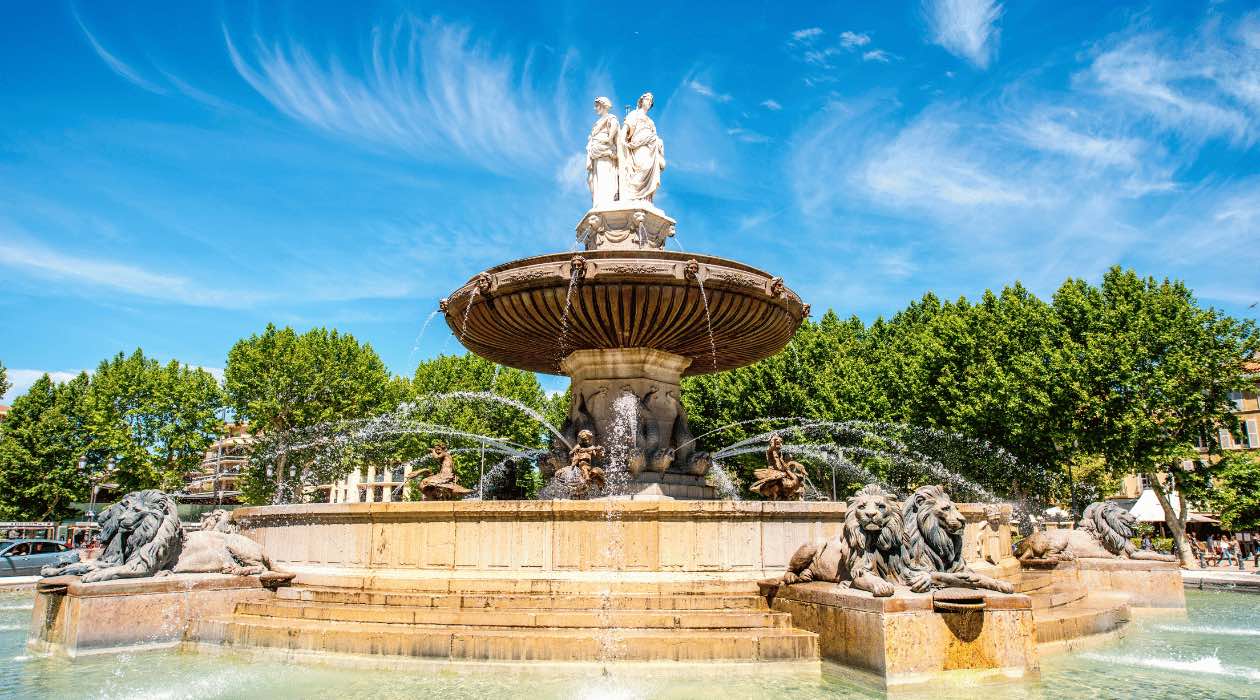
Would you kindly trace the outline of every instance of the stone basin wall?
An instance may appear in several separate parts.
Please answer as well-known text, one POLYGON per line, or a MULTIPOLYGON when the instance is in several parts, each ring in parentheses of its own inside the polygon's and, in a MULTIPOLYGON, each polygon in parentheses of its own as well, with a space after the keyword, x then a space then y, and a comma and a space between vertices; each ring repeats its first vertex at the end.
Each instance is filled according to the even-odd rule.
MULTIPOLYGON (((818 502, 660 501, 478 501, 312 504, 240 508, 232 514, 243 533, 261 543, 279 569, 328 568, 539 574, 582 572, 660 572, 678 574, 717 574, 750 581, 781 574, 795 549, 806 542, 836 535, 843 528, 844 503, 818 502)), ((968 553, 987 545, 998 564, 975 560, 974 566, 993 575, 1018 574, 1018 562, 1011 556, 1008 527, 995 534, 981 527, 983 505, 958 504, 968 521, 968 553)), ((1009 519, 1009 507, 1004 507, 1003 517, 1009 519)))

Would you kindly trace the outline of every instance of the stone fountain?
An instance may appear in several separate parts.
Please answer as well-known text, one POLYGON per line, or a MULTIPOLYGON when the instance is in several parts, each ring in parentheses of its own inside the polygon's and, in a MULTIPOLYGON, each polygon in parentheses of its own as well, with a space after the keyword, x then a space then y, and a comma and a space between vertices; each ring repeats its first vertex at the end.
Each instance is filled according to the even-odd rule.
POLYGON ((621 496, 714 499, 714 490, 704 482, 711 463, 695 446, 681 399, 680 378, 741 367, 779 352, 788 343, 810 309, 780 278, 742 263, 718 257, 665 250, 678 224, 653 203, 664 167, 664 145, 647 113, 653 102, 648 92, 620 128, 601 97, 595 102, 599 116, 588 142, 588 172, 593 204, 575 226, 581 253, 557 253, 513 261, 480 272, 440 303, 451 331, 473 352, 503 365, 530 371, 567 375, 570 379, 570 407, 561 431, 564 441, 541 466, 547 480, 569 463, 569 454, 581 430, 590 430, 609 458, 629 474, 617 490, 621 496))
POLYGON ((587 148, 592 205, 575 227, 582 250, 516 260, 479 273, 440 304, 449 326, 469 350, 507 366, 570 376, 572 397, 566 421, 540 468, 552 482, 539 501, 465 501, 445 445, 433 446, 441 470, 420 483, 424 502, 301 503, 243 508, 185 535, 170 499, 155 491, 132 494, 103 518, 109 543, 99 562, 70 565, 41 582, 32 615, 31 650, 69 655, 155 646, 269 648, 294 655, 350 654, 448 661, 774 663, 818 673, 821 659, 836 661, 884 686, 1037 674, 1039 650, 1118 630, 1134 608, 1181 610, 1185 605, 1175 562, 1140 559, 1127 543, 1129 522, 1099 503, 1078 531, 1037 535, 1012 556, 1011 505, 954 503, 942 486, 923 485, 903 500, 872 482, 846 502, 799 502, 804 471, 774 435, 755 486, 766 501, 715 501, 705 478, 712 461, 696 449, 680 397, 681 377, 737 368, 782 350, 809 311, 780 278, 730 259, 665 250, 678 225, 653 203, 665 167, 664 146, 650 117, 650 92, 620 125, 601 97, 587 148))

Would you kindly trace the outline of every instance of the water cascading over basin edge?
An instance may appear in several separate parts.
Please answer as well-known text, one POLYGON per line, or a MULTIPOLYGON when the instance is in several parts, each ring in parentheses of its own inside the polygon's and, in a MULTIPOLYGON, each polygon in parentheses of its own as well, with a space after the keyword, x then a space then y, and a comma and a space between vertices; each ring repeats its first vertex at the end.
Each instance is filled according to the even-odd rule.
POLYGON ((597 118, 587 141, 587 167, 592 206, 574 227, 581 254, 559 253, 512 261, 477 274, 439 304, 452 331, 467 349, 496 363, 524 370, 570 376, 571 400, 561 439, 539 465, 546 479, 561 471, 569 497, 585 497, 591 491, 643 497, 714 498, 714 490, 703 481, 711 466, 706 454, 697 452, 681 399, 681 376, 736 369, 780 352, 809 313, 809 307, 777 277, 730 259, 664 250, 667 240, 675 236, 677 223, 653 203, 665 168, 664 145, 649 114, 655 99, 647 92, 622 124, 610 112, 611 100, 595 99, 597 118), (610 489, 617 482, 630 488, 610 489))

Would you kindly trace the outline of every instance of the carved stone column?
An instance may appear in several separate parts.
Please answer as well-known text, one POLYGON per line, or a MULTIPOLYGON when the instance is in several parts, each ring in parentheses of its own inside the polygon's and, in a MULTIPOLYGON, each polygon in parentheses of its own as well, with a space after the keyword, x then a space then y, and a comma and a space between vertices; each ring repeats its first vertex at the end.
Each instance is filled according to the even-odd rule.
MULTIPOLYGON (((665 485, 701 487, 709 465, 707 455, 697 453, 681 401, 680 376, 692 362, 689 358, 650 348, 576 350, 561 362, 562 369, 571 379, 571 403, 563 431, 572 443, 580 430, 587 429, 594 433, 596 442, 605 448, 607 462, 615 472, 622 465, 636 484, 661 484, 652 491, 662 496, 681 491, 665 485)), ((554 462, 567 463, 557 453, 554 462)))

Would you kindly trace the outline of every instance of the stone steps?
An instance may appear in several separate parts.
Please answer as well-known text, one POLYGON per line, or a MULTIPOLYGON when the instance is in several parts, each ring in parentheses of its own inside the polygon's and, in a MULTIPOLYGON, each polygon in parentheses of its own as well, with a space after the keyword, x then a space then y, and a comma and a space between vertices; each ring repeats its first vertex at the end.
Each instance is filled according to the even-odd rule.
POLYGON ((262 647, 288 650, 478 661, 549 661, 553 662, 662 661, 692 662, 697 661, 755 662, 817 661, 818 657, 817 635, 793 628, 687 629, 491 628, 460 625, 426 626, 413 624, 356 622, 233 615, 194 620, 187 637, 190 642, 217 643, 227 646, 262 647))
POLYGON ((1068 583, 1061 582, 1026 593, 1032 601, 1033 610, 1049 610, 1073 604, 1086 598, 1088 593, 1084 587, 1077 583, 1068 583))
POLYGON ((718 609, 671 611, 521 608, 517 609, 409 607, 398 605, 370 605, 279 600, 271 602, 248 602, 237 604, 236 617, 250 616, 266 618, 358 622, 436 626, 554 629, 583 628, 672 629, 784 629, 790 627, 791 619, 788 614, 754 609, 718 609))
POLYGON ((582 594, 486 593, 414 593, 303 586, 282 588, 277 591, 277 599, 318 603, 402 606, 412 608, 445 608, 510 610, 517 609, 560 610, 661 610, 766 609, 764 598, 758 595, 722 594, 681 594, 663 595, 634 593, 582 594))
POLYGON ((1122 593, 1093 593, 1070 605, 1038 611, 1034 616, 1038 644, 1068 641, 1079 638, 1113 631, 1129 621, 1131 617, 1127 595, 1122 593))
POLYGON ((654 572, 601 572, 600 576, 581 571, 558 576, 554 571, 541 576, 536 572, 506 571, 485 575, 462 575, 458 572, 393 570, 386 572, 368 570, 340 571, 298 569, 291 585, 306 588, 371 591, 381 593, 450 594, 472 595, 483 594, 524 594, 566 596, 578 595, 601 596, 612 594, 634 594, 658 596, 701 595, 758 595, 756 580, 765 577, 750 573, 745 575, 664 575, 654 572))

